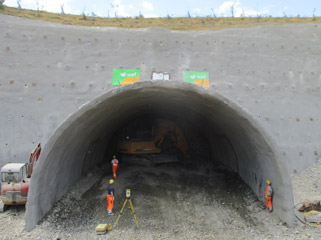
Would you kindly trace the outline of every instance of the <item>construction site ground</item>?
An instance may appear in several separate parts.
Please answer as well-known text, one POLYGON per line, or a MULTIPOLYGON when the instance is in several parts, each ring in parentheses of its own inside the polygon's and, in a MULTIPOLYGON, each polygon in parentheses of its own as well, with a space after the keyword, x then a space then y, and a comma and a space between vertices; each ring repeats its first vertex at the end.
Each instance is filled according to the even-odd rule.
MULTIPOLYGON (((0 239, 78 239, 201 239, 320 239, 321 228, 305 226, 298 221, 296 228, 289 228, 274 215, 265 211, 263 202, 258 200, 249 187, 241 180, 237 174, 229 172, 222 167, 218 167, 211 171, 206 168, 199 168, 191 166, 184 166, 178 163, 172 163, 153 167, 139 166, 120 166, 117 178, 114 185, 116 192, 114 208, 115 216, 107 216, 107 210, 106 191, 108 182, 112 175, 107 165, 98 167, 78 181, 66 196, 61 199, 32 232, 24 231, 24 217, 25 211, 24 206, 17 206, 9 207, 5 212, 0 214, 0 239), (131 189, 131 197, 139 224, 139 228, 136 227, 135 221, 127 205, 116 227, 105 235, 96 235, 95 229, 98 224, 106 223, 114 225, 119 212, 126 198, 125 192, 127 188, 131 189)), ((320 180, 321 170, 321 159, 319 159, 313 167, 292 177, 295 202, 306 200, 321 200, 321 190, 320 180)))

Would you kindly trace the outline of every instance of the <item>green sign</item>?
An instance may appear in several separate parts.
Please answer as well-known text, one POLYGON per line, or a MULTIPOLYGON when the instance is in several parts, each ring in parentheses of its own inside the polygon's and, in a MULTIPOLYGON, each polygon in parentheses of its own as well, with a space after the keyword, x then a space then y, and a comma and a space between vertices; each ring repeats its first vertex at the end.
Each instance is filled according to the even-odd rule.
POLYGON ((112 85, 125 85, 136 82, 140 80, 140 69, 113 69, 113 72, 112 85))
POLYGON ((207 72, 199 72, 187 71, 183 71, 183 80, 187 82, 192 83, 199 85, 206 86, 204 87, 209 87, 209 73, 207 72))

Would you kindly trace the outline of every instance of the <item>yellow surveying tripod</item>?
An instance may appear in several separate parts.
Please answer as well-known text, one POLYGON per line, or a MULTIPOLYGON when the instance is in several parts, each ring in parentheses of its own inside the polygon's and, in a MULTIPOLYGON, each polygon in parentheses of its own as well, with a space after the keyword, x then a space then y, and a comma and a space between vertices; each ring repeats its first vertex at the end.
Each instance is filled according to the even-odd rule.
POLYGON ((127 203, 128 201, 129 203, 129 208, 131 211, 134 217, 137 227, 139 227, 139 225, 136 217, 134 208, 132 202, 130 198, 130 189, 126 189, 126 199, 118 216, 116 221, 114 225, 114 229, 116 227, 121 215, 122 215, 124 209, 127 203))

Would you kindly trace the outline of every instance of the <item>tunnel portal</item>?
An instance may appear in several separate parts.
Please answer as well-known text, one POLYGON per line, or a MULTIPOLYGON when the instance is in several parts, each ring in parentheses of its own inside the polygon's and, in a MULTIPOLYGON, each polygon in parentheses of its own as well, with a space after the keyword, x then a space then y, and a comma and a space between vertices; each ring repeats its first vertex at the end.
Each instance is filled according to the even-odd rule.
MULTIPOLYGON (((193 159, 197 159, 196 164, 205 168, 211 168, 217 164, 221 164, 238 174, 252 189, 259 199, 263 200, 263 195, 266 179, 272 179, 275 191, 274 200, 274 206, 279 217, 291 225, 294 221, 291 208, 293 204, 291 181, 279 159, 280 155, 276 147, 254 120, 244 109, 218 94, 210 94, 202 88, 185 83, 165 81, 161 82, 141 82, 111 90, 85 105, 67 119, 55 132, 44 147, 42 154, 32 179, 27 206, 26 218, 27 229, 32 229, 38 222, 68 190, 70 186, 93 167, 110 159, 116 151, 116 144, 120 138, 139 128, 150 131, 156 119, 165 119, 175 122, 182 130, 189 145, 189 156, 193 159)), ((180 161, 186 160, 185 156, 180 156, 180 161)), ((173 149, 169 148, 168 154, 172 153, 173 149)))

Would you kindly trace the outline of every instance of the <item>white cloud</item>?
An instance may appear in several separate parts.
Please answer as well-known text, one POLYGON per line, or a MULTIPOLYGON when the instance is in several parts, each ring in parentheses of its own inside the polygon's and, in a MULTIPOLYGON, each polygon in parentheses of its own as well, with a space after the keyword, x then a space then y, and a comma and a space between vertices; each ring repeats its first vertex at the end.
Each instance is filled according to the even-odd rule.
POLYGON ((121 0, 114 0, 111 5, 111 8, 109 10, 109 15, 112 17, 116 16, 119 17, 127 17, 131 15, 127 11, 132 8, 132 5, 126 5, 121 3, 121 0))
MULTIPOLYGON (((4 5, 12 7, 18 7, 17 0, 5 0, 4 5)), ((22 6, 23 8, 23 5, 24 4, 20 3, 22 6)))
POLYGON ((16 0, 5 0, 4 5, 10 6, 14 6, 14 4, 17 5, 16 2, 16 0))
MULTIPOLYGON (((36 9, 43 10, 50 12, 55 12, 60 13, 61 11, 61 7, 63 4, 64 8, 64 12, 66 13, 68 13, 70 12, 70 8, 68 6, 68 2, 70 2, 70 0, 57 0, 53 1, 49 0, 21 0, 20 4, 22 8, 31 9, 38 10, 36 9), (38 6, 37 4, 38 2, 38 6)), ((6 0, 5 3, 5 5, 15 7, 19 6, 18 5, 16 0, 6 0)))
POLYGON ((121 17, 127 17, 131 15, 128 13, 128 7, 125 5, 119 5, 118 7, 118 11, 117 15, 121 17))
POLYGON ((113 7, 113 8, 110 9, 110 13, 109 11, 111 17, 114 17, 116 12, 117 17, 124 17, 137 16, 139 12, 135 6, 131 3, 132 4, 124 4, 120 1, 122 0, 116 0, 112 3, 113 7))
POLYGON ((193 8, 193 12, 197 14, 201 13, 203 11, 199 8, 195 8, 194 10, 193 8))
POLYGON ((161 17, 154 14, 147 14, 143 16, 146 18, 156 18, 161 17))
POLYGON ((246 16, 251 16, 264 15, 268 14, 269 10, 268 9, 264 9, 260 11, 259 11, 249 8, 241 6, 240 0, 236 0, 238 1, 227 1, 220 5, 220 7, 214 12, 219 16, 224 16, 224 17, 228 16, 232 16, 232 10, 235 17, 246 16))
POLYGON ((147 1, 143 1, 142 5, 144 9, 145 10, 149 11, 153 11, 154 9, 153 4, 147 1))
POLYGON ((38 0, 39 8, 44 8, 44 10, 51 12, 61 12, 61 7, 62 5, 65 13, 70 13, 70 8, 69 10, 68 2, 71 0, 57 0, 53 1, 47 0, 38 0))
POLYGON ((225 2, 222 4, 221 5, 218 10, 219 10, 218 13, 221 14, 227 14, 229 12, 230 14, 231 8, 232 6, 236 7, 234 6, 240 2, 236 3, 233 1, 227 1, 225 2))

